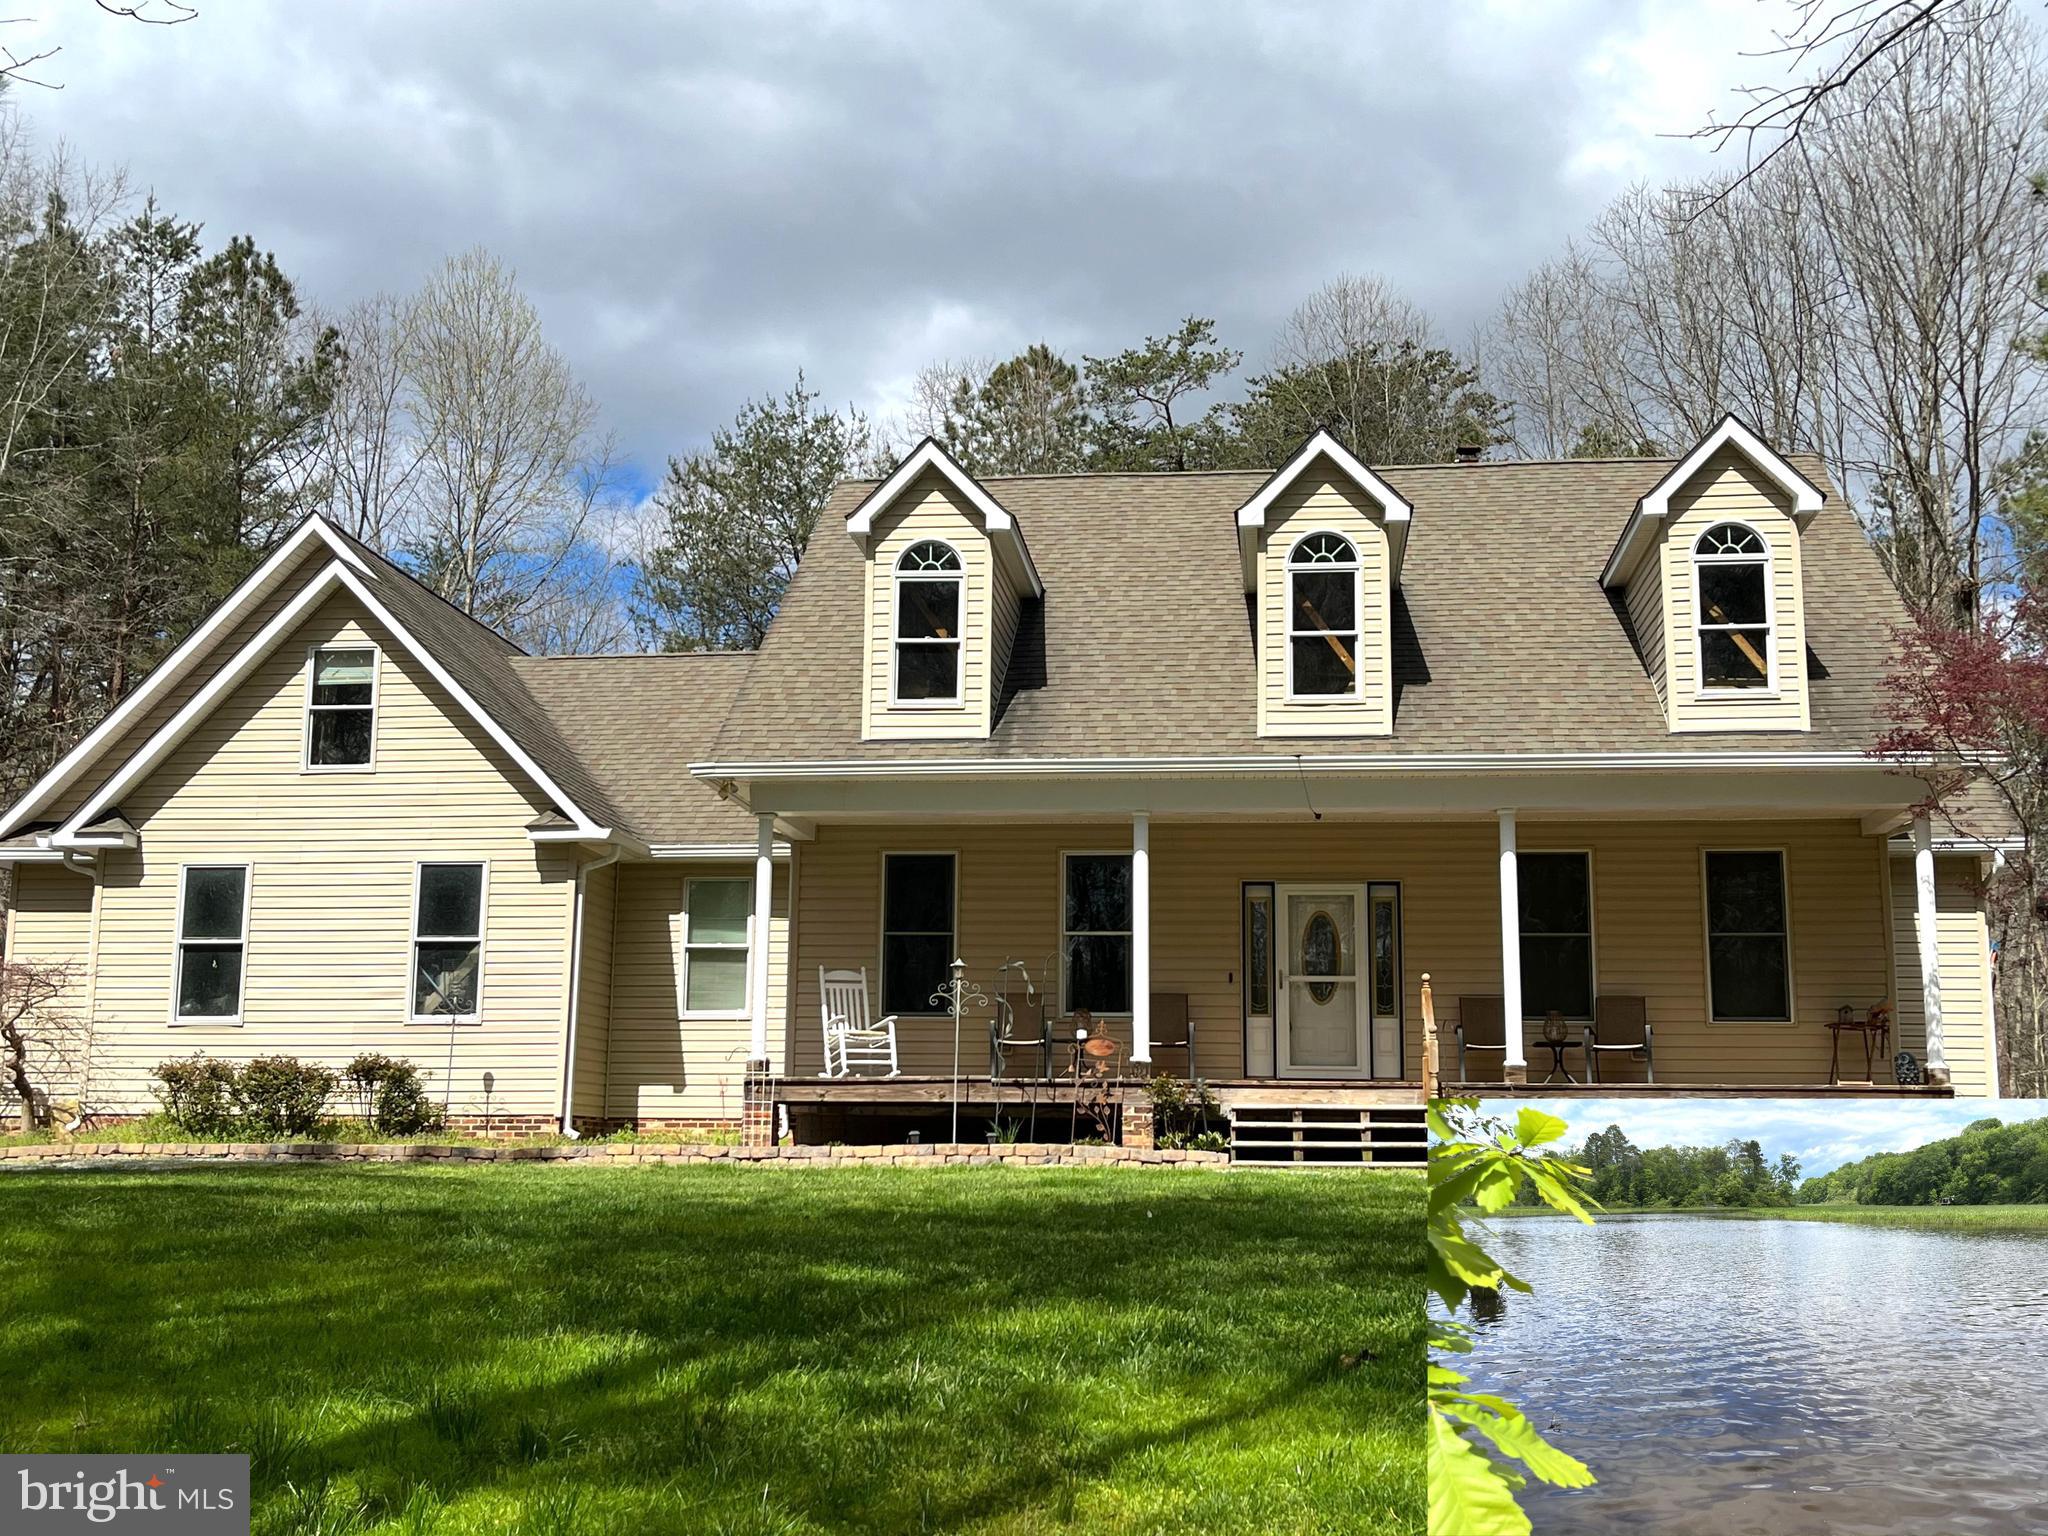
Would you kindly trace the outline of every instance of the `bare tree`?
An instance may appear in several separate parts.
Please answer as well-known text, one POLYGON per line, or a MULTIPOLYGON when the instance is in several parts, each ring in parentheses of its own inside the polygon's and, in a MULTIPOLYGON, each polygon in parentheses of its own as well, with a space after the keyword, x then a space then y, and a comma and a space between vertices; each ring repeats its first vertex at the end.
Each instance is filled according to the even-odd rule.
POLYGON ((410 427, 412 391, 403 338, 404 304, 382 293, 353 306, 333 323, 340 339, 342 361, 320 446, 319 469, 326 488, 326 513, 356 537, 380 549, 399 536, 413 508, 413 499, 422 469, 421 443, 410 427))
POLYGON ((69 997, 79 979, 74 967, 66 965, 36 965, 0 962, 0 1092, 15 1099, 19 1126, 23 1133, 49 1125, 51 1105, 58 1092, 69 1087, 80 1100, 85 1096, 90 1049, 89 1026, 70 1006, 69 997))
MULTIPOLYGON (((94 0, 99 9, 108 15, 148 25, 165 26, 176 25, 193 19, 198 15, 197 8, 171 0, 94 0)), ((62 45, 53 44, 25 54, 18 54, 10 47, 0 43, 0 86, 10 83, 28 84, 50 89, 62 89, 60 84, 39 77, 39 67, 63 51, 62 45)), ((30 18, 11 17, 0 19, 0 26, 18 25, 30 18)))

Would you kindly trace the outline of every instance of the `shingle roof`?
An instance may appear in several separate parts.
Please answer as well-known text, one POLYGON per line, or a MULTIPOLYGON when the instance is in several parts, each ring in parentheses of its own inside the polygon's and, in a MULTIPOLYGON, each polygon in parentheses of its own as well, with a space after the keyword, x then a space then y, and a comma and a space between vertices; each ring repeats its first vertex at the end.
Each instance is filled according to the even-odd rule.
MULTIPOLYGON (((1888 627, 1905 613, 1854 518, 1833 495, 1803 537, 1812 732, 1791 740, 1781 733, 1669 734, 1653 687, 1600 572, 1635 503, 1675 459, 1377 467, 1415 509, 1394 626, 1395 730, 1391 738, 1261 739, 1256 732, 1253 638, 1236 542, 1234 512, 1268 477, 1262 473, 997 477, 983 483, 1027 533, 1047 590, 1041 615, 1027 616, 996 725, 988 741, 861 742, 863 560, 843 521, 873 483, 842 484, 824 510, 779 615, 707 757, 723 762, 871 759, 1585 751, 1863 750, 1880 729, 1888 627)), ((1820 463, 1801 455, 1797 468, 1826 488, 1820 463)))
POLYGON ((704 756, 753 659, 752 653, 699 653, 646 656, 514 657, 512 669, 602 783, 627 825, 645 841, 657 844, 751 844, 755 829, 753 817, 736 803, 721 801, 709 785, 690 776, 687 764, 704 756))

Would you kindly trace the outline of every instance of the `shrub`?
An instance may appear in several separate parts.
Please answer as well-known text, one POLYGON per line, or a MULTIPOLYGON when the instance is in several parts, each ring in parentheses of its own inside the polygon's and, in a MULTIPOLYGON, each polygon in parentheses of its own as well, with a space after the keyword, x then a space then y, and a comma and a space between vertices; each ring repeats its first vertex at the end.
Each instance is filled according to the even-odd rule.
POLYGON ((259 1135, 280 1136, 307 1135, 315 1129, 338 1080, 334 1071, 287 1056, 259 1057, 246 1064, 234 1080, 233 1097, 249 1130, 259 1135))
POLYGON ((445 1112, 423 1089, 417 1067, 409 1061, 367 1052, 356 1057, 344 1070, 344 1077, 355 1096, 362 1117, 383 1134, 410 1135, 438 1131, 445 1125, 445 1112))
POLYGON ((1200 1131, 1195 1133, 1171 1132, 1158 1137, 1158 1145, 1164 1149, 1177 1149, 1210 1152, 1225 1152, 1229 1150, 1228 1138, 1220 1131, 1200 1131))
POLYGON ((1147 1083, 1147 1093, 1153 1109, 1156 1144, 1161 1147, 1212 1150, 1211 1141, 1221 1142, 1221 1138, 1211 1130, 1211 1118, 1221 1114, 1221 1103, 1206 1083, 1198 1079, 1184 1081, 1161 1073, 1147 1083))
POLYGON ((161 1063, 153 1072, 159 1083, 156 1092, 167 1114, 182 1131, 196 1135, 222 1134, 233 1128, 236 1114, 235 1090, 237 1073, 230 1063, 198 1055, 161 1063))

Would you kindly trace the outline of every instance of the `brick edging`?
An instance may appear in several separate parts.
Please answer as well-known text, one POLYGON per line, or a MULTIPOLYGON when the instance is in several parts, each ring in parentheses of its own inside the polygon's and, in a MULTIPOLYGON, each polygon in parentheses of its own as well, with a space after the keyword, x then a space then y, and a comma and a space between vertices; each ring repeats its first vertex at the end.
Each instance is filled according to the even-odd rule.
POLYGON ((610 1164, 757 1164, 816 1167, 992 1165, 1045 1166, 1129 1166, 1204 1169, 1227 1168, 1228 1153, 1129 1147, 1033 1143, 755 1147, 676 1143, 628 1143, 584 1146, 456 1145, 420 1143, 113 1143, 59 1142, 0 1147, 0 1162, 173 1160, 268 1162, 580 1162, 610 1164))

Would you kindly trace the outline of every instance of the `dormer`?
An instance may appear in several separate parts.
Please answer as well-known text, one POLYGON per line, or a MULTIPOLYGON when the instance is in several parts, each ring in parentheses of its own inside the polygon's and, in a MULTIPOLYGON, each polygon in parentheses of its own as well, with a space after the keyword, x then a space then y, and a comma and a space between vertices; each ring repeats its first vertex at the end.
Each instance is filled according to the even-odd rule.
POLYGON ((1245 588, 1253 608, 1258 670, 1257 705, 1259 736, 1336 737, 1387 735, 1394 729, 1391 663, 1392 596, 1398 587, 1413 506, 1326 431, 1319 431, 1238 510, 1237 521, 1245 588))
POLYGON ((1802 535, 1823 503, 1823 492, 1735 417, 1729 415, 1638 501, 1601 577, 1603 586, 1623 595, 1637 641, 1672 732, 1804 731, 1810 728, 1801 554, 1802 535))
POLYGON ((927 438, 849 514, 846 530, 863 552, 866 613, 862 710, 862 740, 918 740, 988 738, 1024 602, 1043 598, 1043 588, 1015 519, 934 440, 927 438))

